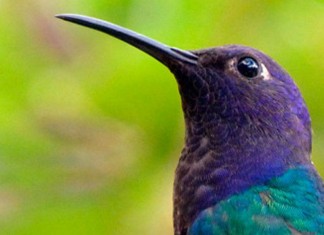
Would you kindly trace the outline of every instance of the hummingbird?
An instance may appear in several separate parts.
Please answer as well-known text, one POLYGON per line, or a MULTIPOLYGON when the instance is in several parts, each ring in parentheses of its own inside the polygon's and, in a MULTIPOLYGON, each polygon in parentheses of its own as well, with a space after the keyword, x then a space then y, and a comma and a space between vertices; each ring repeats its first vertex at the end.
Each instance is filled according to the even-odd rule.
POLYGON ((172 72, 177 82, 181 98, 185 124, 185 142, 175 174, 173 204, 174 235, 256 234, 324 234, 324 183, 311 160, 312 135, 310 115, 298 88, 287 72, 269 56, 253 48, 239 45, 229 45, 198 50, 184 50, 166 45, 130 30, 99 19, 73 14, 59 14, 58 18, 103 32, 123 41, 141 50, 159 61, 172 72))

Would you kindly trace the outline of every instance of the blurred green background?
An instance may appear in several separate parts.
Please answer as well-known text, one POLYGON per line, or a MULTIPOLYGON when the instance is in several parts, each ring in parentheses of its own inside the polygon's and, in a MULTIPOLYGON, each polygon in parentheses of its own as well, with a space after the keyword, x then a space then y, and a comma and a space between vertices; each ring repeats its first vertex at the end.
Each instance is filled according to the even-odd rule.
POLYGON ((288 71, 299 85, 311 113, 314 132, 313 160, 320 172, 324 175, 324 23, 324 1, 234 1, 168 0, 160 1, 138 0, 116 0, 68 1, 26 0, 22 1, 0 1, 0 165, 0 234, 162 234, 172 234, 172 192, 173 176, 184 139, 184 127, 177 86, 169 71, 153 59, 139 51, 109 36, 53 18, 56 13, 76 13, 89 15, 108 20, 132 29, 170 45, 186 49, 196 49, 226 44, 242 44, 255 47, 270 55, 288 71))

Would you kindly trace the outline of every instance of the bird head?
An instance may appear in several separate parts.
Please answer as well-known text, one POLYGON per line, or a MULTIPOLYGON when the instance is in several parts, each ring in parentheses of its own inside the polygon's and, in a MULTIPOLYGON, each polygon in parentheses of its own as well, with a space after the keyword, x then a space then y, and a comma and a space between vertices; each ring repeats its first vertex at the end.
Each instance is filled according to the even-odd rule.
MULTIPOLYGON (((186 125, 186 138, 187 146, 195 142, 203 140, 205 147, 215 152, 218 158, 225 160, 239 152, 242 157, 236 160, 240 164, 240 160, 250 163, 254 166, 260 164, 274 169, 288 167, 303 163, 308 162, 311 149, 311 135, 310 118, 303 99, 296 85, 287 73, 275 62, 271 58, 259 51, 245 46, 232 45, 193 51, 183 50, 168 46, 132 31, 108 22, 85 16, 70 14, 57 15, 58 18, 98 30, 113 36, 147 53, 169 68, 176 78, 181 96, 186 125)), ((202 157, 196 154, 197 158, 202 157)))

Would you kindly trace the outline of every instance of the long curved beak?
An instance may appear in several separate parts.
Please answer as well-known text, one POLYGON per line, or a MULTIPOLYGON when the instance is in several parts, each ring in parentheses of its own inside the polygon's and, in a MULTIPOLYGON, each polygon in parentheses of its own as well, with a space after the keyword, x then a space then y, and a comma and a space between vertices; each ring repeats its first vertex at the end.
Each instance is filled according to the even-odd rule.
POLYGON ((90 17, 74 14, 60 14, 55 17, 65 20, 97 30, 106 33, 123 41, 145 52, 161 62, 167 66, 170 61, 180 61, 184 63, 196 64, 198 57, 194 54, 188 51, 183 50, 167 46, 159 42, 142 35, 130 30, 117 25, 113 24, 109 22, 90 17))

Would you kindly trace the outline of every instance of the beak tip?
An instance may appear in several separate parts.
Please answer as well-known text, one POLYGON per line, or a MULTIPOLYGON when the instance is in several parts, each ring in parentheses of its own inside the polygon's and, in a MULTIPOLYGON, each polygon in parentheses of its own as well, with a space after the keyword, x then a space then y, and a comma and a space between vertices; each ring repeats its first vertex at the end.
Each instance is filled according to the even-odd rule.
POLYGON ((72 18, 74 18, 72 17, 76 15, 73 14, 56 14, 55 17, 63 20, 68 20, 72 18))
POLYGON ((64 14, 56 14, 55 17, 60 19, 64 19, 64 14))

